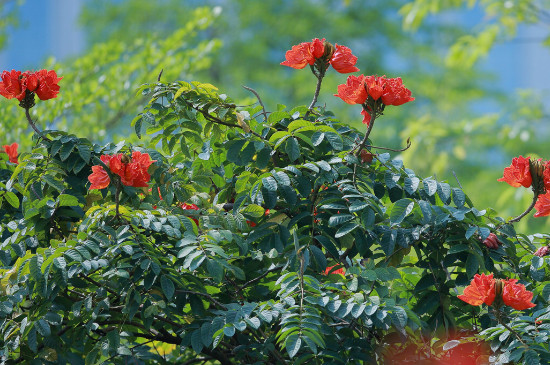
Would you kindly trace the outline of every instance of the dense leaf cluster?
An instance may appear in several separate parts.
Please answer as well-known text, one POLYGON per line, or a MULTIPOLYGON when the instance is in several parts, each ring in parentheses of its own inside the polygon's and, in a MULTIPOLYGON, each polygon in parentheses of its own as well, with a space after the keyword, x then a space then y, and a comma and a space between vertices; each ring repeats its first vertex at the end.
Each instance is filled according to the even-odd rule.
POLYGON ((547 235, 524 237, 491 210, 477 210, 461 189, 432 177, 421 178, 388 153, 377 154, 372 162, 363 162, 352 151, 363 138, 363 132, 347 126, 326 110, 281 106, 271 114, 261 107, 240 107, 210 84, 180 82, 143 85, 139 92, 151 100, 132 123, 143 144, 118 143, 102 146, 63 132, 48 132, 48 139, 38 139, 32 152, 21 154, 19 166, 0 160, 0 209, 1 259, 0 329, 3 360, 28 363, 173 363, 198 358, 215 363, 380 363, 404 357, 403 363, 450 357, 478 331, 487 339, 498 339, 492 345, 493 361, 524 361, 530 364, 549 361, 548 337, 550 333, 548 259, 533 256, 534 244, 547 243, 547 235), (480 310, 455 298, 477 272, 493 272, 497 277, 519 277, 536 295, 537 306, 529 316, 480 310), (129 153, 137 150, 149 153, 156 162, 151 167, 151 190, 124 186, 119 197, 117 187, 89 191, 87 177, 102 154, 129 153), (481 243, 493 231, 503 245, 491 250, 481 243), (345 268, 345 275, 327 273, 334 264, 345 268), (199 211, 181 208, 183 203, 198 204, 199 211), (505 328, 504 316, 511 316, 505 328))

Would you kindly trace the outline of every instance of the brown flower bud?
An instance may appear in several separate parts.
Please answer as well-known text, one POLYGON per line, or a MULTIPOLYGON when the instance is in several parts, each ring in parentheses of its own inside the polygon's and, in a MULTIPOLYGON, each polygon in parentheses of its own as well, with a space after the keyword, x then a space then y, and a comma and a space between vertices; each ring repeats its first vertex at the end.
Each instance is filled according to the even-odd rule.
POLYGON ((124 163, 130 163, 132 161, 130 156, 129 156, 125 154, 124 153, 121 157, 121 162, 124 163))
POLYGON ((330 61, 335 51, 335 47, 329 42, 325 41, 323 44, 324 47, 324 51, 323 58, 326 58, 326 60, 330 61))
POLYGON ((542 159, 535 160, 529 159, 529 168, 532 179, 532 186, 531 184, 533 190, 536 195, 543 194, 546 192, 544 181, 544 176, 543 178, 545 168, 542 159))
POLYGON ((487 247, 491 249, 496 249, 500 246, 501 242, 499 241, 497 236, 493 233, 490 233, 488 237, 483 241, 483 244, 487 247))

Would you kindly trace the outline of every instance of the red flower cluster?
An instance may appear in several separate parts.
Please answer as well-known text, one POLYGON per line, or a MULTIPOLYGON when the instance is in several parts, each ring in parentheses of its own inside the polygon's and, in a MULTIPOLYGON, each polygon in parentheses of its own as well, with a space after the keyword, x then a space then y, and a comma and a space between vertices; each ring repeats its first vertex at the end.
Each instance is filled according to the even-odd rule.
POLYGON ((9 162, 15 163, 16 165, 18 162, 18 153, 17 148, 18 150, 18 144, 15 142, 10 145, 6 145, 2 146, 2 147, 9 158, 9 162))
POLYGON ((331 64, 336 71, 340 73, 349 73, 359 71, 355 66, 357 59, 348 47, 336 44, 334 47, 323 39, 314 38, 311 42, 304 42, 294 46, 286 52, 285 56, 286 60, 280 64, 297 69, 303 69, 307 64, 314 65, 316 61, 325 57, 327 63, 331 64))
POLYGON ((505 304, 517 310, 522 310, 535 307, 535 304, 531 302, 533 297, 533 293, 527 290, 523 284, 517 284, 518 279, 498 280, 493 278, 493 274, 488 275, 482 274, 476 274, 470 285, 465 288, 463 295, 459 295, 458 298, 471 305, 478 306, 484 303, 488 305, 492 305, 496 297, 501 297, 505 304), (501 293, 497 293, 497 286, 501 286, 501 293))
POLYGON ((391 105, 398 106, 416 99, 411 96, 411 91, 404 86, 401 78, 387 78, 384 76, 363 76, 365 75, 355 76, 352 75, 347 78, 346 84, 342 84, 338 86, 338 94, 333 94, 349 104, 362 104, 364 108, 361 114, 364 116, 363 123, 369 125, 372 113, 380 110, 372 110, 379 98, 384 106, 391 105))
POLYGON ((27 71, 23 72, 14 70, 8 71, 3 71, 1 76, 2 82, 0 82, 0 95, 1 95, 9 99, 16 98, 21 101, 25 98, 26 92, 34 93, 42 100, 46 100, 56 98, 60 88, 58 83, 62 78, 58 78, 56 73, 53 69, 49 71, 44 69, 36 72, 27 71))
MULTIPOLYGON (((156 161, 151 159, 148 153, 142 153, 138 151, 133 151, 131 159, 122 154, 110 155, 103 155, 99 158, 113 173, 119 176, 123 185, 135 187, 148 187, 150 176, 147 170, 152 163, 156 161), (123 160, 129 160, 127 163, 123 160)), ((89 189, 102 189, 107 187, 110 183, 110 179, 108 174, 101 165, 96 165, 92 167, 92 174, 87 178, 92 184, 89 189)))
MULTIPOLYGON (((503 173, 503 177, 496 181, 503 181, 514 187, 522 186, 528 188, 534 185, 533 178, 531 174, 531 165, 537 165, 542 168, 542 176, 537 176, 537 180, 542 179, 546 192, 544 194, 540 193, 534 208, 536 211, 534 217, 550 216, 550 161, 544 162, 540 159, 530 164, 530 157, 514 157, 510 166, 505 168, 503 173)), ((533 190, 537 191, 539 187, 533 186, 533 190)), ((541 172, 540 171, 535 173, 537 174, 541 172)))
POLYGON ((345 275, 345 269, 342 267, 331 272, 331 270, 335 267, 339 265, 333 265, 335 266, 327 267, 326 269, 323 273, 323 275, 334 274, 338 274, 346 276, 345 275))
POLYGON ((488 237, 483 241, 483 244, 487 247, 491 249, 496 249, 500 246, 501 242, 499 241, 497 237, 494 233, 490 233, 488 237))

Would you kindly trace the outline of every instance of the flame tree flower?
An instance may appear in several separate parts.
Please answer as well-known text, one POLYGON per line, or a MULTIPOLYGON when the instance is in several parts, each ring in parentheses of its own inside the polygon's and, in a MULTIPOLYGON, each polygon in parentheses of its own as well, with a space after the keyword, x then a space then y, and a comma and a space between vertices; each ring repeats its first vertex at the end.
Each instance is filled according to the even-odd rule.
POLYGON ((19 144, 15 142, 10 145, 6 145, 2 146, 2 147, 9 158, 9 162, 17 164, 18 162, 18 151, 17 151, 19 144))
POLYGON ((304 42, 294 46, 285 53, 285 60, 280 64, 297 69, 302 69, 308 65, 312 66, 318 63, 319 68, 327 68, 330 63, 338 73, 349 73, 359 71, 355 65, 358 58, 353 55, 351 50, 347 47, 337 44, 333 46, 324 39, 315 38, 310 42, 304 42))
POLYGON ((385 106, 390 105, 398 106, 406 103, 415 100, 410 90, 405 87, 401 78, 387 78, 384 76, 366 76, 362 75, 356 76, 352 75, 347 78, 346 84, 342 84, 338 86, 338 93, 333 95, 341 98, 345 102, 349 104, 361 104, 363 107, 362 115, 364 116, 363 123, 369 125, 372 115, 377 116, 383 112, 385 106))
POLYGON ((471 282, 471 284, 464 289, 464 294, 457 297, 467 303, 471 305, 478 306, 484 303, 490 306, 493 302, 495 298, 496 293, 495 286, 495 279, 493 278, 493 274, 488 275, 482 274, 476 274, 471 282))
POLYGON ((496 181, 503 181, 514 187, 525 186, 523 187, 529 188, 532 183, 532 179, 530 171, 529 164, 530 157, 519 156, 519 157, 514 157, 510 166, 505 168, 503 173, 503 177, 496 181))
POLYGON ((533 297, 533 293, 527 290, 523 284, 517 284, 518 279, 510 279, 508 280, 504 280, 504 285, 502 293, 502 297, 505 304, 517 310, 523 310, 537 306, 531 302, 533 297))
MULTIPOLYGON (((119 176, 122 184, 127 186, 138 187, 148 187, 150 176, 147 170, 152 163, 157 161, 151 159, 148 153, 142 153, 138 151, 134 151, 130 159, 121 153, 114 155, 104 155, 100 157, 101 161, 109 168, 111 172, 119 176)), ((87 178, 91 183, 90 189, 102 189, 107 187, 110 183, 110 179, 109 175, 101 165, 92 166, 92 174, 87 178)))
POLYGON ((34 93, 38 96, 40 100, 48 100, 56 97, 59 92, 60 88, 58 84, 62 78, 57 77, 56 71, 52 70, 49 71, 44 69, 36 72, 27 71, 23 72, 14 70, 8 71, 3 71, 1 76, 2 82, 0 82, 0 95, 9 99, 16 98, 22 103, 26 97, 32 99, 34 104, 34 93))

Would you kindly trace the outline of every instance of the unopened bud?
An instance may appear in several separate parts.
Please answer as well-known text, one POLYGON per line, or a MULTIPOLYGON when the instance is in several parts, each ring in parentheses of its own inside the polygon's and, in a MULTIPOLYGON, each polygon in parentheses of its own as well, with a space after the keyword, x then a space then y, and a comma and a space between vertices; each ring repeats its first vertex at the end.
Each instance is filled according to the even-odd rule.
POLYGON ((131 157, 125 154, 124 153, 121 157, 121 162, 124 163, 130 163, 131 161, 131 157))
POLYGON ((534 160, 529 159, 529 168, 532 179, 532 188, 536 195, 544 194, 546 190, 544 183, 544 170, 545 168, 542 159, 534 160))
POLYGON ((323 44, 324 48, 324 51, 323 58, 325 58, 329 61, 332 57, 335 51, 335 47, 329 42, 325 41, 323 44))
POLYGON ((533 254, 536 256, 543 257, 549 254, 550 248, 547 246, 542 246, 533 254))

